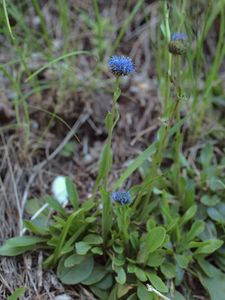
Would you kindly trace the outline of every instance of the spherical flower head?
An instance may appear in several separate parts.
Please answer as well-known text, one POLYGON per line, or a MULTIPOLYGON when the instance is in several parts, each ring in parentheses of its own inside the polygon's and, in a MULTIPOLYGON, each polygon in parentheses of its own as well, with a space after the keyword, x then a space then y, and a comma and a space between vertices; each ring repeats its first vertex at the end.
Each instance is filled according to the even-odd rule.
POLYGON ((110 71, 116 76, 125 76, 133 72, 134 72, 135 69, 134 64, 131 58, 123 56, 112 56, 108 61, 108 66, 110 71))
POLYGON ((131 201, 131 195, 129 191, 128 192, 126 191, 115 191, 114 193, 113 191, 111 196, 113 201, 120 203, 122 205, 129 204, 131 201))
POLYGON ((168 45, 168 51, 174 55, 181 55, 185 53, 187 49, 187 37, 186 33, 180 33, 176 32, 171 35, 171 39, 168 45))

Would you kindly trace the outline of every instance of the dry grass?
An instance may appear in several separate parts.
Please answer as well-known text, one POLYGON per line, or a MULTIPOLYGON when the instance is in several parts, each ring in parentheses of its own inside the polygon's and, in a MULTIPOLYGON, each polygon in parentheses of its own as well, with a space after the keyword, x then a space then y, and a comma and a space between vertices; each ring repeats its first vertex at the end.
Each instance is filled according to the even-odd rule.
MULTIPOLYGON (((26 217, 25 206, 27 200, 34 197, 39 198, 50 191, 51 182, 59 174, 69 176, 76 182, 82 201, 91 193, 98 166, 98 160, 106 135, 103 129, 104 117, 110 105, 111 94, 100 80, 95 87, 85 81, 90 75, 93 62, 90 58, 81 57, 77 65, 78 86, 76 90, 71 89, 73 81, 68 83, 62 91, 57 91, 57 84, 43 92, 35 94, 29 97, 31 134, 28 144, 25 148, 24 133, 24 128, 17 128, 14 110, 12 108, 11 101, 13 97, 9 82, 3 77, 5 89, 1 95, 4 100, 0 105, 0 116, 4 126, 16 127, 1 131, 0 150, 0 199, 1 203, 0 216, 1 223, 0 232, 0 240, 1 244, 6 238, 20 234, 22 227, 22 219, 26 217), (39 107, 57 114, 70 125, 71 131, 57 119, 53 119, 50 128, 42 139, 43 133, 48 125, 49 119, 45 112, 34 109, 39 107), (76 143, 75 150, 69 158, 62 155, 62 150, 69 140, 76 143), (79 137, 80 143, 74 138, 75 133, 79 137)), ((138 13, 127 30, 119 51, 134 57, 138 72, 132 77, 132 82, 124 80, 123 92, 120 100, 119 107, 121 117, 112 148, 116 150, 114 169, 109 180, 111 183, 118 176, 125 165, 154 139, 154 134, 160 123, 158 116, 161 108, 159 90, 157 80, 153 54, 149 51, 150 37, 155 38, 158 19, 157 12, 157 1, 150 1, 150 5, 146 4, 145 15, 151 20, 147 23, 142 13, 138 13)), ((46 253, 36 252, 17 258, 0 258, 0 299, 4 300, 18 287, 27 286, 26 296, 22 299, 55 299, 56 295, 66 293, 74 299, 95 299, 88 291, 79 286, 74 289, 63 287, 56 277, 53 271, 43 271, 41 264, 46 253)), ((63 47, 62 30, 59 25, 59 20, 54 11, 54 1, 48 1, 42 11, 48 29, 54 32, 55 52, 63 47)), ((80 49, 90 49, 91 30, 86 24, 76 21, 74 32, 69 33, 69 42, 72 48, 74 36, 80 49)), ((121 14, 127 1, 113 2, 102 7, 102 11, 112 20, 115 30, 115 36, 125 16, 121 14)), ((92 11, 89 1, 71 1, 71 9, 70 16, 74 21, 78 9, 82 9, 92 15, 92 11)), ((42 65, 44 60, 41 53, 33 53, 34 59, 29 61, 28 66, 32 72, 42 65)), ((50 68, 41 74, 40 80, 51 80, 62 76, 50 68)), ((28 11, 27 21, 35 30, 40 29, 35 24, 35 13, 32 7, 28 11)), ((0 56, 0 61, 5 63, 13 59, 14 51, 9 49, 8 53, 0 56)), ((127 184, 128 187, 140 180, 140 176, 136 174, 127 184)), ((109 75, 105 70, 104 76, 107 80, 109 75)), ((24 90, 26 86, 23 79, 24 90)))

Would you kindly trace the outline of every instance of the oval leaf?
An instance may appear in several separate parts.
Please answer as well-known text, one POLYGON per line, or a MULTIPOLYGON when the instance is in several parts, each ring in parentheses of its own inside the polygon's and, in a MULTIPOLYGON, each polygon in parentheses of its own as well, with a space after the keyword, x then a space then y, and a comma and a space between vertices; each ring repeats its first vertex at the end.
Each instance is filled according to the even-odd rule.
POLYGON ((66 266, 61 267, 58 273, 59 279, 65 284, 76 284, 81 282, 89 277, 93 269, 94 264, 94 260, 92 256, 88 256, 78 265, 76 265, 70 268, 64 267, 66 266))
POLYGON ((168 289, 166 285, 163 282, 160 277, 153 273, 148 273, 147 275, 150 281, 154 288, 155 288, 159 291, 163 293, 168 293, 168 289))
POLYGON ((166 235, 166 230, 161 226, 160 226, 152 229, 148 232, 146 240, 147 251, 148 255, 150 253, 152 253, 162 246, 163 243, 165 239, 166 235))

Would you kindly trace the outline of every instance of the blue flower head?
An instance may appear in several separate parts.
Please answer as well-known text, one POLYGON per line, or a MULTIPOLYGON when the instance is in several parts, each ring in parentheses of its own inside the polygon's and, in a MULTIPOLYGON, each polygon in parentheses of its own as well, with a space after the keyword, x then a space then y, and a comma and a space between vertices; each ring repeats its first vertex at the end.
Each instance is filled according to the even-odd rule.
POLYGON ((108 61, 108 66, 110 71, 116 76, 125 76, 133 72, 134 72, 135 69, 134 64, 131 58, 123 56, 112 56, 108 61))
POLYGON ((171 35, 171 38, 169 42, 168 47, 169 52, 173 54, 174 55, 180 55, 184 54, 187 50, 187 37, 186 33, 180 33, 176 32, 171 35))
POLYGON ((172 33, 171 36, 171 40, 174 41, 180 40, 181 41, 186 41, 187 40, 187 36, 186 33, 184 33, 174 32, 176 33, 172 33))
POLYGON ((115 191, 114 193, 113 191, 111 196, 113 201, 120 203, 122 205, 129 204, 131 201, 131 195, 129 191, 128 192, 124 191, 115 191))

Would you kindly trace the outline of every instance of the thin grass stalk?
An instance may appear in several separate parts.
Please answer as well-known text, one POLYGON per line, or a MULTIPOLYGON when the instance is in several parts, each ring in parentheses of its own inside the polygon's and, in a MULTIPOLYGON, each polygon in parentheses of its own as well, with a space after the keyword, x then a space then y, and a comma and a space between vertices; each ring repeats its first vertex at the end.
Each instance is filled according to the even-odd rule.
POLYGON ((15 39, 14 34, 13 36, 12 30, 10 25, 8 13, 6 0, 2 0, 3 9, 5 17, 8 30, 13 41, 15 39))
POLYGON ((32 0, 33 4, 37 14, 40 19, 40 21, 42 29, 44 36, 44 38, 49 49, 50 51, 51 49, 51 39, 48 32, 45 22, 40 6, 38 1, 36 0, 32 0))

